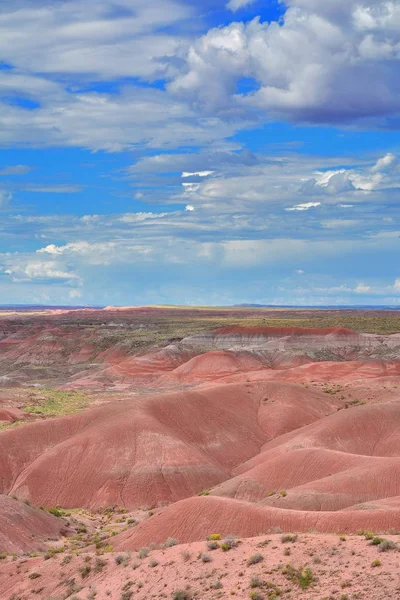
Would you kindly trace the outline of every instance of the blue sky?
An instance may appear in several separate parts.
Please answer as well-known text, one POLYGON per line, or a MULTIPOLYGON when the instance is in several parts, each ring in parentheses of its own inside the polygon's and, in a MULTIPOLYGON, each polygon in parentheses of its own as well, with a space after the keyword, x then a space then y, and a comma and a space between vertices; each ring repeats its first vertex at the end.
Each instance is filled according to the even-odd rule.
POLYGON ((3 303, 92 304, 100 305, 179 304, 225 305, 246 302, 286 304, 400 304, 399 217, 400 181, 400 5, 392 0, 202 0, 20 0, 0 5, 0 282, 3 303))

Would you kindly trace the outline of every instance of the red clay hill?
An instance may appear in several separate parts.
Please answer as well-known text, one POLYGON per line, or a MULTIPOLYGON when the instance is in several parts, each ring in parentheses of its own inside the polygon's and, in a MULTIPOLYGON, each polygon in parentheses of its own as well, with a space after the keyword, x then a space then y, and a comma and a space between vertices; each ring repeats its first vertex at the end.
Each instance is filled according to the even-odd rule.
POLYGON ((81 313, 85 328, 61 322, 65 315, 52 315, 41 322, 7 323, 0 344, 0 364, 3 384, 0 419, 0 553, 43 550, 51 539, 66 545, 67 521, 47 513, 51 507, 105 514, 111 508, 132 518, 120 518, 117 530, 102 529, 101 540, 119 552, 130 552, 173 538, 182 543, 198 543, 213 532, 245 538, 279 530, 286 532, 354 533, 359 530, 400 532, 400 335, 362 334, 347 328, 252 327, 230 326, 165 340, 146 348, 141 347, 143 331, 125 326, 123 334, 110 333, 120 317, 133 319, 129 311, 111 311, 100 325, 90 312, 81 313), (49 389, 56 389, 63 399, 88 394, 87 408, 74 414, 49 418, 38 410, 32 416, 22 402, 25 393, 49 395, 49 389))

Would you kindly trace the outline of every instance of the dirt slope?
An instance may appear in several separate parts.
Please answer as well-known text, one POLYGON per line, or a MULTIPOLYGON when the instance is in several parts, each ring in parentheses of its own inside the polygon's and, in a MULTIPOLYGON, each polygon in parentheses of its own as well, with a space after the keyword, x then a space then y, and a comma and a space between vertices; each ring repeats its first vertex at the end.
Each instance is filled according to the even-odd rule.
POLYGON ((49 539, 58 540, 65 529, 65 522, 43 511, 7 496, 0 495, 0 554, 4 552, 11 553, 27 552, 45 548, 49 539))
MULTIPOLYGON (((90 552, 79 555, 58 555, 49 560, 34 558, 15 561, 7 560, 0 566, 0 590, 4 598, 22 598, 26 600, 71 598, 105 600, 172 598, 180 591, 182 598, 213 600, 217 598, 249 598, 251 593, 263 598, 281 598, 285 600, 320 600, 324 598, 348 598, 362 600, 384 600, 398 598, 398 552, 394 549, 384 553, 362 537, 348 537, 341 542, 337 536, 301 534, 292 542, 282 542, 281 534, 238 540, 238 546, 224 553, 218 545, 215 550, 210 551, 205 540, 200 542, 150 550, 147 556, 137 553, 108 553, 98 557, 90 552), (307 575, 302 579, 303 590, 297 577, 302 573, 307 575), (258 562, 251 564, 250 557, 258 557, 258 562)), ((399 536, 389 536, 388 540, 396 546, 399 536)))

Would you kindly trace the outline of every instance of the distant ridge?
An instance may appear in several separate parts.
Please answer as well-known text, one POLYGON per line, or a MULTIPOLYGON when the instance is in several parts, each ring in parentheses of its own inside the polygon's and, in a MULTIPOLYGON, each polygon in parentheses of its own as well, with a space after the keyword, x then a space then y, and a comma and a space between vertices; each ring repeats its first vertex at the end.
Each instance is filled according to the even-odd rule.
POLYGON ((324 310, 328 309, 347 310, 361 310, 365 309, 384 310, 400 310, 400 305, 289 305, 267 304, 261 304, 244 303, 232 305, 232 308, 273 308, 280 309, 278 308, 293 309, 319 309, 324 310))
POLYGON ((94 310, 128 310, 142 308, 188 308, 192 309, 203 308, 215 309, 228 308, 239 308, 280 309, 289 309, 337 310, 400 310, 400 305, 301 305, 269 304, 247 303, 241 303, 232 305, 171 305, 128 305, 124 306, 112 305, 107 306, 99 305, 56 305, 34 304, 0 304, 0 310, 18 311, 47 310, 62 310, 67 311, 91 309, 94 310))
POLYGON ((38 310, 70 310, 95 309, 102 309, 102 306, 80 305, 52 305, 30 304, 0 304, 0 310, 17 310, 21 311, 38 310))

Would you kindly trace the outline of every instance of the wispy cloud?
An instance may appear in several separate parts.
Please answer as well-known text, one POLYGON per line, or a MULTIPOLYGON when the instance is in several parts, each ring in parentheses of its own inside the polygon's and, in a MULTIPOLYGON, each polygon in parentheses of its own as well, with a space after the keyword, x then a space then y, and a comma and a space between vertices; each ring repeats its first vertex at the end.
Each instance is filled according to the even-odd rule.
POLYGON ((78 185, 64 184, 50 184, 46 185, 40 184, 30 184, 24 187, 25 191, 28 191, 36 193, 64 194, 80 193, 78 192, 82 191, 82 187, 78 185))
POLYGON ((0 176, 8 176, 23 175, 28 173, 32 171, 32 167, 31 167, 27 165, 14 165, 10 166, 7 166, 1 169, 0 170, 0 176))
POLYGON ((306 203, 301 203, 291 207, 286 208, 285 210, 290 212, 291 211, 305 211, 321 206, 321 202, 310 202, 306 203))
POLYGON ((227 8, 233 12, 235 12, 252 4, 256 1, 254 0, 228 0, 230 1, 226 4, 227 8))

